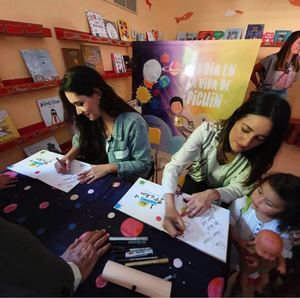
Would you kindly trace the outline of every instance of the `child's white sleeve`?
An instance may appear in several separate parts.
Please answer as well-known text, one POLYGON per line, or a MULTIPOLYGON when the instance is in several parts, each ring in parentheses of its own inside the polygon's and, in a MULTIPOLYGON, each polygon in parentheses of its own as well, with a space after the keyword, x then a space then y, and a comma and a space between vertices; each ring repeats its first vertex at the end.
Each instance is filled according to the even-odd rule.
POLYGON ((230 212, 230 225, 234 226, 238 221, 241 215, 241 210, 246 204, 246 197, 243 197, 235 200, 231 203, 229 208, 230 212))

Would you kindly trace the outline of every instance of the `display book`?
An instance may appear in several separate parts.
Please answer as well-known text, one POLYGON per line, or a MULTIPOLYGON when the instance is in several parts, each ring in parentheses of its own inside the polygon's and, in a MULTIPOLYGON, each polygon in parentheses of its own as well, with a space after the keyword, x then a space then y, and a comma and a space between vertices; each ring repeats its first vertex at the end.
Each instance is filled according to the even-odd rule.
POLYGON ((248 24, 245 36, 245 39, 261 39, 263 35, 264 25, 265 24, 248 24))
POLYGON ((281 43, 286 41, 291 34, 293 32, 290 30, 275 30, 274 39, 274 43, 281 43))
POLYGON ((51 97, 42 99, 38 99, 37 102, 39 109, 46 126, 48 127, 54 125, 58 124, 64 121, 64 111, 62 102, 59 96, 53 96, 55 97, 51 97))
POLYGON ((240 39, 242 34, 242 29, 240 28, 229 28, 225 30, 224 35, 224 39, 229 39, 227 40, 236 39, 240 39))
POLYGON ((99 37, 102 37, 107 38, 108 36, 105 27, 105 25, 103 17, 97 12, 89 10, 86 10, 86 14, 88 22, 92 35, 99 37))
POLYGON ((131 41, 129 33, 128 25, 127 21, 126 21, 123 19, 118 19, 117 22, 118 27, 119 31, 120 39, 124 41, 131 41))
POLYGON ((27 156, 33 155, 34 154, 41 150, 47 150, 53 152, 60 153, 62 152, 60 147, 57 142, 54 136, 51 136, 47 138, 35 143, 28 146, 24 147, 24 150, 27 156))
POLYGON ((62 48, 61 51, 62 49, 63 58, 66 65, 66 68, 69 69, 74 66, 78 65, 82 65, 86 64, 84 62, 83 55, 81 49, 71 48, 62 48))
POLYGON ((115 73, 124 73, 126 72, 126 68, 124 60, 123 55, 118 53, 111 53, 111 57, 112 61, 113 69, 115 73))
MULTIPOLYGON (((229 228, 229 210, 223 208, 213 204, 209 210, 202 215, 191 218, 184 214, 186 207, 186 201, 190 195, 182 193, 177 193, 175 200, 176 209, 182 216, 186 228, 183 235, 176 237, 195 248, 220 260, 226 262, 229 228)), ((162 224, 162 220, 164 216, 165 208, 164 192, 162 186, 141 178, 140 177, 114 207, 116 209, 145 223, 153 227, 165 232, 162 224)))
POLYGON ((178 32, 177 35, 176 39, 179 40, 214 40, 223 39, 224 35, 224 31, 211 31, 211 30, 209 31, 190 32, 178 32))
POLYGON ((21 136, 20 135, 14 124, 12 119, 11 118, 8 114, 6 110, 0 110, 0 144, 8 142, 17 138, 21 136))
POLYGON ((100 47, 95 46, 85 45, 81 44, 80 46, 82 53, 85 66, 86 65, 94 69, 99 73, 102 75, 104 74, 104 67, 101 52, 99 48, 100 47))
POLYGON ((77 175, 81 172, 85 171, 91 168, 89 164, 79 161, 73 160, 70 165, 70 170, 68 174, 57 173, 55 166, 57 159, 61 159, 64 155, 63 155, 45 150, 42 150, 14 164, 7 167, 10 170, 41 181, 49 185, 65 192, 68 192, 76 186, 79 182, 77 175))
POLYGON ((20 51, 26 65, 31 75, 34 82, 54 80, 59 78, 56 69, 50 56, 48 51, 44 49, 21 49, 20 51))

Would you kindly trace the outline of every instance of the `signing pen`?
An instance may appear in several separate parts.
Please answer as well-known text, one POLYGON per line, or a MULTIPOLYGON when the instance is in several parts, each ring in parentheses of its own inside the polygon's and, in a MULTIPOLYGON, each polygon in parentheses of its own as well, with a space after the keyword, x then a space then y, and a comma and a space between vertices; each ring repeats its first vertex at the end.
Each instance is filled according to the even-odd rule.
POLYGON ((169 262, 169 259, 167 258, 161 258, 152 260, 138 261, 130 262, 123 264, 126 266, 132 267, 133 266, 140 266, 156 264, 165 264, 169 262))
POLYGON ((124 263, 132 261, 138 261, 151 260, 158 259, 158 256, 148 256, 150 257, 146 257, 130 258, 120 259, 116 260, 116 262, 120 262, 124 263))
POLYGON ((109 241, 148 241, 148 237, 146 236, 142 237, 109 237, 109 241))
POLYGON ((122 245, 120 246, 129 245, 143 244, 147 244, 149 243, 148 241, 140 240, 130 240, 128 241, 113 241, 111 242, 113 246, 114 245, 122 245))
POLYGON ((142 251, 146 251, 151 249, 152 251, 151 247, 144 247, 132 248, 126 247, 122 249, 112 249, 111 251, 112 255, 114 252, 114 254, 118 254, 127 252, 142 251))
POLYGON ((65 169, 66 169, 66 166, 63 161, 61 161, 57 156, 56 159, 60 165, 61 166, 65 169))

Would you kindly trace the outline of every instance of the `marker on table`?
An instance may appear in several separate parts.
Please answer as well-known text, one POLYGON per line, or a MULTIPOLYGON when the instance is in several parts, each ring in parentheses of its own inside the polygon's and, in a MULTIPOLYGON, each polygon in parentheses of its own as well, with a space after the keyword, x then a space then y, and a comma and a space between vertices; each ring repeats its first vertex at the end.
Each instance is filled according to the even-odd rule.
POLYGON ((109 241, 148 241, 148 237, 146 236, 142 237, 109 237, 109 241))
POLYGON ((151 256, 147 257, 141 257, 133 258, 117 259, 116 262, 118 262, 125 263, 133 261, 138 261, 151 260, 158 259, 158 256, 151 256))
POLYGON ((131 267, 136 266, 140 266, 156 264, 165 264, 169 262, 169 259, 167 258, 161 258, 152 260, 138 261, 130 262, 123 264, 126 266, 131 267))

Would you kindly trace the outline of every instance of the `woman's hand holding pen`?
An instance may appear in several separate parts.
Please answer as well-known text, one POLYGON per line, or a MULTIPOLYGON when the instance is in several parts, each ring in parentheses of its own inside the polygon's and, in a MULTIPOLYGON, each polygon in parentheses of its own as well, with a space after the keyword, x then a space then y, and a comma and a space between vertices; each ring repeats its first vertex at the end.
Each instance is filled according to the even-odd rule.
POLYGON ((216 190, 212 189, 208 189, 208 190, 201 192, 192 194, 188 199, 187 197, 187 207, 185 211, 186 214, 190 217, 194 217, 194 216, 203 214, 206 210, 208 210, 213 202, 220 199, 220 193, 216 190))
POLYGON ((64 158, 58 159, 57 157, 57 160, 55 164, 55 168, 58 173, 62 173, 66 174, 69 173, 70 169, 70 165, 71 161, 67 156, 62 157, 64 158))
POLYGON ((165 195, 166 209, 165 216, 163 222, 163 226, 166 230, 172 237, 176 237, 177 236, 182 235, 185 229, 185 226, 181 216, 180 215, 177 211, 174 204, 174 195, 172 194, 167 194, 165 195))

